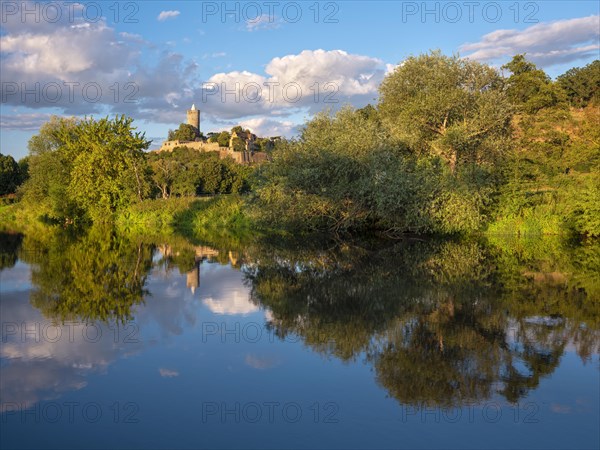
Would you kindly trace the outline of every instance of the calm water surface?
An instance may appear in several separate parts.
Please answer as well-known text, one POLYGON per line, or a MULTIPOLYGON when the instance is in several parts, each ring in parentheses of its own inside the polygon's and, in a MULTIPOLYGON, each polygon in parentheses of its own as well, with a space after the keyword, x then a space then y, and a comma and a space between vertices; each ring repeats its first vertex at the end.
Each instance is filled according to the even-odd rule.
POLYGON ((600 246, 547 240, 442 241, 418 240, 339 243, 310 240, 300 243, 226 241, 210 245, 177 237, 159 239, 124 237, 109 231, 93 230, 84 236, 0 234, 0 306, 2 333, 0 358, 1 448, 545 448, 599 448, 600 246))

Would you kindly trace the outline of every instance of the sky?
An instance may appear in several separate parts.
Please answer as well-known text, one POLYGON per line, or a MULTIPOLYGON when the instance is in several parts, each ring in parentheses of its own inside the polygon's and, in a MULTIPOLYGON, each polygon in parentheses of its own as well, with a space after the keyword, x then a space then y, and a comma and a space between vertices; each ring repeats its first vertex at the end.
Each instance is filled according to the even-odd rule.
POLYGON ((19 159, 27 155, 27 142, 52 115, 98 118, 123 114, 133 117, 135 126, 153 141, 151 149, 159 147, 169 131, 186 121, 186 111, 193 103, 201 112, 201 132, 206 133, 227 130, 239 124, 261 136, 296 136, 302 124, 318 111, 350 105, 358 108, 377 101, 379 83, 407 57, 438 49, 446 55, 458 54, 499 68, 517 53, 523 53, 552 77, 600 58, 600 3, 596 1, 462 1, 451 2, 375 1, 257 1, 253 2, 159 1, 30 2, 1 0, 0 31, 0 152, 19 159))

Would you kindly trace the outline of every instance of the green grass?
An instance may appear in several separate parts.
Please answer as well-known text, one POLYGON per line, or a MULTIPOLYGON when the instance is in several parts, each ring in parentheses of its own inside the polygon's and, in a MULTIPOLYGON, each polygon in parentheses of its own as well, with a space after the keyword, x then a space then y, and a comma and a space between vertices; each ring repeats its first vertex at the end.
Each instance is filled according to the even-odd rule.
POLYGON ((541 235, 565 235, 571 232, 560 216, 547 205, 540 205, 536 207, 523 209, 518 215, 509 215, 499 218, 495 221, 489 224, 486 233, 492 235, 536 236, 541 235))
POLYGON ((128 208, 117 213, 115 220, 115 224, 120 231, 139 233, 165 233, 169 234, 174 232, 177 225, 174 219, 175 216, 182 213, 191 207, 191 205, 198 201, 207 201, 194 198, 182 197, 184 198, 178 198, 144 200, 143 202, 131 205, 128 208))
POLYGON ((122 232, 129 234, 152 236, 179 235, 196 242, 215 245, 226 243, 230 246, 236 244, 240 245, 256 237, 259 233, 258 227, 248 215, 244 197, 239 195, 219 195, 214 197, 196 198, 178 198, 146 200, 138 204, 133 205, 117 214, 115 222, 117 229, 122 232))
POLYGON ((189 208, 174 215, 174 227, 175 231, 196 240, 218 246, 222 243, 227 242, 229 246, 237 246, 249 241, 261 234, 261 230, 248 215, 244 197, 239 195, 215 196, 207 200, 201 199, 195 201, 190 204, 189 208))
POLYGON ((9 204, 0 204, 0 231, 23 232, 32 233, 42 231, 49 227, 61 226, 55 223, 51 223, 47 220, 43 221, 44 212, 39 209, 28 207, 23 202, 16 202, 9 204))

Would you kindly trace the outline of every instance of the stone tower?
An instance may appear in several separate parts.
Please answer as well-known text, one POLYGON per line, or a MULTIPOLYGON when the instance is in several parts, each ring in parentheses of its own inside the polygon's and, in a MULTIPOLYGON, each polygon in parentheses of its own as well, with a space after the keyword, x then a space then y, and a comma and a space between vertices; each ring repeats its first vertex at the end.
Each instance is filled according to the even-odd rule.
POLYGON ((200 286, 200 268, 197 262, 194 269, 190 271, 186 274, 186 287, 190 289, 193 295, 196 289, 200 286))
POLYGON ((200 130, 200 111, 196 109, 195 104, 193 104, 190 110, 187 111, 187 123, 195 127, 199 130, 200 130))

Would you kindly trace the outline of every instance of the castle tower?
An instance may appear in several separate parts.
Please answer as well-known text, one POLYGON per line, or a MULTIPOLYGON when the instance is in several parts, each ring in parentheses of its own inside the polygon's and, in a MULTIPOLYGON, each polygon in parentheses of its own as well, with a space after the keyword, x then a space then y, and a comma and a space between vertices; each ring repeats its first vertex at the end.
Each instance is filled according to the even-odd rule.
POLYGON ((187 124, 191 125, 195 127, 199 130, 200 130, 200 111, 196 109, 195 104, 193 104, 190 110, 187 111, 187 124))
POLYGON ((192 294, 193 294, 200 284, 200 268, 197 262, 195 268, 187 273, 186 278, 186 287, 191 289, 192 294))

